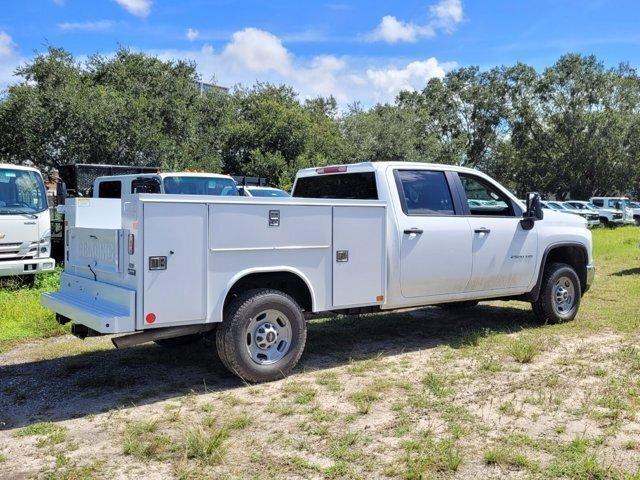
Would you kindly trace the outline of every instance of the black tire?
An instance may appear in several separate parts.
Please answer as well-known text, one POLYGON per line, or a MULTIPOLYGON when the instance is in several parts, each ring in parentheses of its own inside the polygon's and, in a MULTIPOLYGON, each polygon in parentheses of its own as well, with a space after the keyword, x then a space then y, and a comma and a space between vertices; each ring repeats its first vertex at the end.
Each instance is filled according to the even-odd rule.
POLYGON ((608 218, 606 217, 601 217, 600 219, 601 223, 604 228, 611 228, 612 226, 608 218))
POLYGON ((234 299, 226 310, 224 321, 218 327, 216 333, 216 345, 219 357, 226 368, 246 381, 255 383, 272 381, 283 378, 294 368, 301 356, 306 342, 306 323, 301 310, 295 300, 285 293, 271 289, 256 289, 245 292, 234 299), (283 357, 271 364, 262 364, 252 358, 247 345, 254 341, 248 333, 251 322, 263 312, 268 310, 275 310, 288 319, 291 331, 289 347, 283 357))
POLYGON ((180 347, 193 344, 199 342, 202 338, 202 334, 194 334, 190 335, 187 335, 176 337, 158 340, 154 341, 157 345, 168 348, 180 347))
POLYGON ((571 266, 563 263, 551 263, 546 265, 539 294, 538 300, 532 303, 533 312, 539 321, 545 324, 550 324, 571 321, 575 318, 579 309, 582 294, 580 281, 576 272, 571 266), (572 304, 564 310, 560 309, 555 301, 557 284, 564 277, 573 289, 572 304))
POLYGON ((449 311, 459 311, 468 309, 474 307, 478 305, 479 301, 475 300, 468 301, 463 301, 446 303, 437 305, 441 309, 449 311))

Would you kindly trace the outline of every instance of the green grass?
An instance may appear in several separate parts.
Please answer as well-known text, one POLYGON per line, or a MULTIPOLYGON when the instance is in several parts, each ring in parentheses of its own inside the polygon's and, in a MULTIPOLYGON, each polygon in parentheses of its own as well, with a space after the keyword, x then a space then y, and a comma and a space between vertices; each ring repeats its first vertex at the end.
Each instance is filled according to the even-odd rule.
POLYGON ((462 453, 453 440, 449 439, 436 440, 430 434, 426 433, 419 438, 404 442, 403 446, 405 451, 404 464, 404 472, 403 477, 409 480, 435 477, 439 473, 446 473, 450 474, 457 471, 463 460, 462 453))
POLYGON ((21 341, 48 337, 62 334, 68 332, 68 328, 60 325, 56 322, 53 312, 42 307, 39 300, 41 293, 58 289, 60 270, 53 273, 38 275, 34 286, 30 288, 19 288, 9 283, 0 286, 0 353, 21 341))
POLYGON ((507 347, 507 352, 516 362, 524 364, 531 363, 539 352, 539 347, 535 340, 530 340, 522 338, 518 338, 509 343, 507 347))
POLYGON ((142 460, 163 459, 171 449, 171 440, 167 435, 159 434, 158 431, 159 426, 157 421, 136 421, 128 424, 125 428, 123 442, 123 454, 130 455, 142 460))

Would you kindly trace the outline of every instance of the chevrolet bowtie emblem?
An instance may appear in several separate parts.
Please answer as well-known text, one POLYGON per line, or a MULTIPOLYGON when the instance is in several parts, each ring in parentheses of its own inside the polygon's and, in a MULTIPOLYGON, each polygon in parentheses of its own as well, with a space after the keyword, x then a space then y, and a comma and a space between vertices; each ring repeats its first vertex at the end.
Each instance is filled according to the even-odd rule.
POLYGON ((0 233, 0 240, 4 239, 6 235, 2 233, 0 233))

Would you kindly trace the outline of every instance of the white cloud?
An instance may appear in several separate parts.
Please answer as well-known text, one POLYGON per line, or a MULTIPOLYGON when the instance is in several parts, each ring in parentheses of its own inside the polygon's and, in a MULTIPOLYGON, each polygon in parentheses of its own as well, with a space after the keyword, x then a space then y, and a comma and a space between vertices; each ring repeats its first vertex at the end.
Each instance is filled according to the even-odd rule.
POLYGON ((108 20, 102 20, 98 21, 76 22, 66 22, 58 24, 58 28, 63 31, 84 31, 89 32, 94 31, 104 31, 108 30, 113 26, 113 22, 108 20))
POLYGON ((227 87, 239 84, 251 87, 256 81, 291 85, 300 95, 301 99, 333 95, 342 107, 359 100, 365 107, 379 102, 391 102, 401 89, 422 89, 430 78, 441 77, 456 64, 439 62, 436 58, 410 62, 386 59, 383 65, 379 59, 368 59, 357 57, 340 57, 332 55, 320 55, 309 58, 294 55, 284 46, 279 38, 268 32, 251 27, 232 34, 231 40, 219 51, 215 51, 207 43, 199 49, 150 52, 165 60, 182 58, 195 61, 199 73, 206 82, 215 77, 215 82, 227 87))
POLYGON ((462 22, 463 18, 463 8, 460 0, 441 0, 439 3, 430 7, 430 12, 440 27, 448 31, 452 31, 458 23, 462 22))
POLYGON ((290 54, 284 46, 279 38, 268 32, 253 28, 244 28, 246 29, 233 33, 231 42, 224 48, 222 55, 232 63, 238 69, 246 69, 252 72, 263 72, 274 71, 286 76, 290 72, 291 66, 291 61, 290 54))
POLYGON ((10 36, 4 31, 0 31, 0 58, 7 57, 11 56, 14 52, 15 44, 10 36))
POLYGON ((198 38, 200 34, 198 30, 190 28, 189 27, 186 31, 185 35, 186 37, 189 41, 193 41, 197 39, 198 38))
POLYGON ((0 94, 8 85, 10 83, 16 80, 14 73, 23 60, 19 55, 16 49, 16 45, 10 36, 5 32, 0 30, 0 94))
POLYGON ((150 12, 152 3, 152 0, 114 0, 124 8, 130 13, 136 16, 142 17, 146 17, 150 12))
POLYGON ((453 64, 441 64, 436 58, 432 57, 424 61, 415 61, 408 64, 402 68, 391 67, 386 69, 367 69, 366 76, 383 99, 393 99, 401 90, 416 90, 424 87, 430 78, 440 78, 444 77, 446 70, 450 68, 453 64))
POLYGON ((380 24, 372 35, 372 39, 385 41, 389 43, 395 43, 399 41, 410 42, 414 42, 421 37, 429 37, 435 34, 434 30, 428 25, 422 27, 412 23, 402 22, 392 15, 388 15, 383 17, 380 24))
POLYGON ((463 11, 461 0, 442 0, 429 8, 430 16, 429 20, 426 24, 422 25, 411 22, 405 22, 391 15, 384 16, 376 29, 364 38, 371 41, 383 41, 388 43, 405 42, 415 42, 421 38, 428 38, 436 35, 437 29, 450 33, 455 29, 456 25, 460 23, 463 19, 463 11))

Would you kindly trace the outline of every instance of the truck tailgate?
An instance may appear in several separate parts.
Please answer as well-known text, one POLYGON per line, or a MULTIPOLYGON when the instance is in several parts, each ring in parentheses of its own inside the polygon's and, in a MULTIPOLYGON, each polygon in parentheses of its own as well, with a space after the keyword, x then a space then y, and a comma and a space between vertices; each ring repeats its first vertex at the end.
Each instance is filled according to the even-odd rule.
POLYGON ((123 254, 121 247, 123 241, 124 231, 120 229, 88 228, 81 227, 72 227, 68 229, 68 241, 69 249, 67 253, 67 263, 71 266, 83 268, 89 268, 95 272, 99 271, 111 273, 120 273, 122 270, 123 254))

